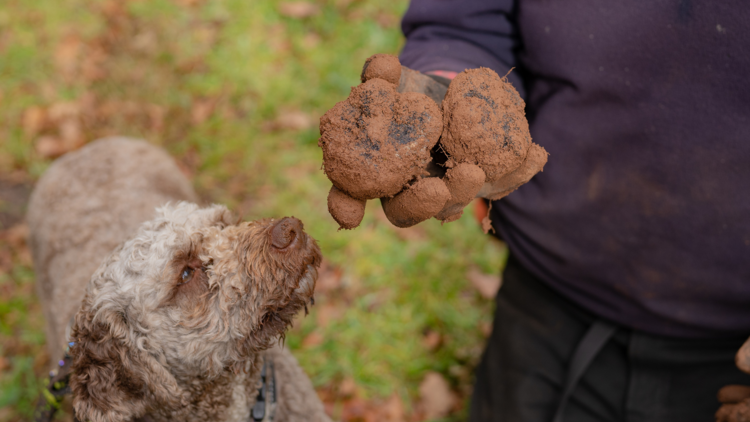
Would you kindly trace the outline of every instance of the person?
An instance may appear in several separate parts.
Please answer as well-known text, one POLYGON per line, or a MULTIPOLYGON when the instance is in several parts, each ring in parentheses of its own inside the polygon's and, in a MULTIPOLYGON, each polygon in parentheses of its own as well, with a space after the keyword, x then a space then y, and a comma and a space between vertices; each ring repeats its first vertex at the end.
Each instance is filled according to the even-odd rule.
POLYGON ((550 422, 571 421, 709 421, 718 409, 717 390, 728 384, 750 384, 750 378, 734 366, 734 355, 750 333, 750 35, 750 4, 735 0, 724 2, 677 0, 627 2, 510 0, 412 0, 401 24, 407 41, 399 57, 402 65, 426 73, 450 78, 465 69, 487 67, 508 78, 524 98, 532 139, 550 153, 545 170, 511 195, 491 205, 491 220, 496 234, 506 242, 511 253, 499 292, 493 330, 479 366, 470 409, 470 421, 550 422))

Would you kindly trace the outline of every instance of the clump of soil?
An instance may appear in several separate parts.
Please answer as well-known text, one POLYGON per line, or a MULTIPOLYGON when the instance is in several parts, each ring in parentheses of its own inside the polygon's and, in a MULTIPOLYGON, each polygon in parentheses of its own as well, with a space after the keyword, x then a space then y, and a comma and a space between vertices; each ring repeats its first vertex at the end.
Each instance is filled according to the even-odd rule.
POLYGON ((444 128, 440 143, 448 156, 457 162, 475 163, 484 170, 487 182, 493 182, 519 167, 525 159, 531 143, 528 125, 524 111, 524 102, 506 78, 501 78, 492 70, 485 68, 463 71, 451 83, 442 104, 444 115, 444 128))
POLYGON ((485 174, 481 168, 476 165, 467 163, 461 163, 447 171, 444 180, 447 187, 451 195, 441 211, 434 218, 447 222, 456 221, 462 214, 464 209, 475 197, 482 187, 485 181, 485 174))
POLYGON ((456 77, 445 91, 445 86, 434 79, 400 65, 396 56, 380 54, 368 58, 361 73, 362 84, 352 89, 348 98, 331 109, 320 120, 320 146, 323 151, 324 171, 334 185, 328 197, 329 212, 343 229, 353 229, 361 223, 367 199, 380 198, 388 219, 397 227, 408 227, 433 217, 448 223, 461 217, 464 208, 478 195, 490 199, 499 199, 525 183, 545 165, 548 153, 541 147, 532 143, 524 111, 525 104, 511 84, 491 70, 483 68, 465 71, 456 77))
POLYGON ((402 67, 397 57, 389 54, 375 54, 367 59, 364 65, 360 78, 363 83, 371 79, 379 78, 396 85, 398 85, 400 80, 402 67))
POLYGON ((385 213, 391 223, 398 227, 404 228, 412 226, 428 219, 436 215, 444 206, 447 201, 451 198, 451 194, 446 185, 440 178, 429 177, 420 179, 393 198, 381 198, 382 205, 385 213))
POLYGON ((334 186, 355 198, 362 200, 394 196, 411 180, 423 174, 430 159, 430 150, 438 141, 442 128, 442 116, 437 105, 425 95, 417 93, 398 93, 394 84, 375 77, 353 89, 347 100, 339 103, 321 118, 319 146, 323 149, 324 169, 334 186))
POLYGON ((339 225, 341 229, 353 229, 359 225, 363 218, 365 210, 366 201, 353 198, 335 187, 336 186, 332 186, 328 196, 328 209, 330 214, 339 225))

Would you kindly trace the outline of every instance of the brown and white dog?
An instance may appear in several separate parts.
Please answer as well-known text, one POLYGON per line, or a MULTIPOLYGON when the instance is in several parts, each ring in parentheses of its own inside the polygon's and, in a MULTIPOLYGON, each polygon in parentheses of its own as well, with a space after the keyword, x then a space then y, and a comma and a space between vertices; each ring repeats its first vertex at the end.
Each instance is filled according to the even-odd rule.
POLYGON ((81 421, 106 422, 146 419, 154 421, 249 421, 261 381, 263 364, 273 363, 277 395, 274 421, 329 421, 311 384, 289 352, 278 345, 294 316, 311 302, 321 258, 320 250, 296 218, 270 219, 238 223, 224 207, 216 205, 202 208, 195 204, 196 194, 167 153, 142 141, 120 138, 99 140, 54 162, 39 182, 31 198, 28 219, 39 294, 47 318, 49 351, 57 361, 67 341, 73 341, 71 382, 75 414, 81 421))

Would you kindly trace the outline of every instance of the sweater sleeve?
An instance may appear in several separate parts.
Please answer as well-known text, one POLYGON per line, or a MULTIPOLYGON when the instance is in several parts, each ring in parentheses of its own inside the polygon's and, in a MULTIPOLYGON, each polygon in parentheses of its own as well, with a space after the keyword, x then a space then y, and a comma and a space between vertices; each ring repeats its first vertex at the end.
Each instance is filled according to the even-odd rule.
MULTIPOLYGON (((516 51, 521 43, 515 25, 515 0, 412 0, 402 22, 402 30, 407 40, 400 56, 401 63, 410 68, 424 72, 439 70, 459 72, 469 68, 486 67, 493 69, 502 77, 511 68, 517 66, 516 51)), ((522 85, 517 71, 510 74, 509 78, 523 98, 522 85)))

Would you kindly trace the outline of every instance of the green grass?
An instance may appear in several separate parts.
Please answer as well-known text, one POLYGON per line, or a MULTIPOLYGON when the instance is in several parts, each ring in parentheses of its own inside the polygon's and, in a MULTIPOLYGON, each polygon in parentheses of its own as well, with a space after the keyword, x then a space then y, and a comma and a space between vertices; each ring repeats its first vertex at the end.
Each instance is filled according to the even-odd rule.
MULTIPOLYGON (((395 229, 379 214, 379 204, 371 200, 361 228, 340 232, 326 211, 326 197, 330 184, 321 170, 321 153, 317 145, 317 119, 356 86, 361 65, 369 55, 380 52, 398 53, 403 41, 397 25, 407 1, 341 0, 317 1, 318 14, 298 19, 281 15, 278 1, 219 0, 215 1, 142 0, 118 1, 48 0, 5 0, 0 7, 0 173, 35 181, 51 161, 35 149, 41 136, 63 137, 64 122, 76 124, 85 142, 113 133, 141 137, 166 148, 192 177, 197 190, 208 201, 220 202, 249 217, 295 215, 319 242, 327 261, 327 276, 336 278, 335 287, 318 291, 318 305, 293 328, 286 340, 337 418, 353 398, 338 391, 343 380, 354 380, 355 397, 375 406, 396 392, 413 420, 418 386, 427 371, 437 371, 447 378, 460 398, 465 400, 484 339, 481 328, 491 321, 492 302, 480 298, 465 278, 468 268, 476 266, 488 273, 498 272, 506 256, 503 246, 482 234, 470 215, 444 226, 433 220, 406 231, 395 229), (302 112, 311 122, 298 128, 285 127, 278 117, 302 112), (427 331, 440 333, 440 346, 430 348, 423 339, 427 331), (36 126, 31 116, 36 108, 44 116, 36 126), (336 315, 325 320, 319 314, 326 312, 336 315), (66 103, 73 112, 61 113, 66 103)), ((25 419, 31 412, 45 369, 43 318, 33 293, 33 277, 27 251, 3 237, 0 244, 0 421, 25 419)))

